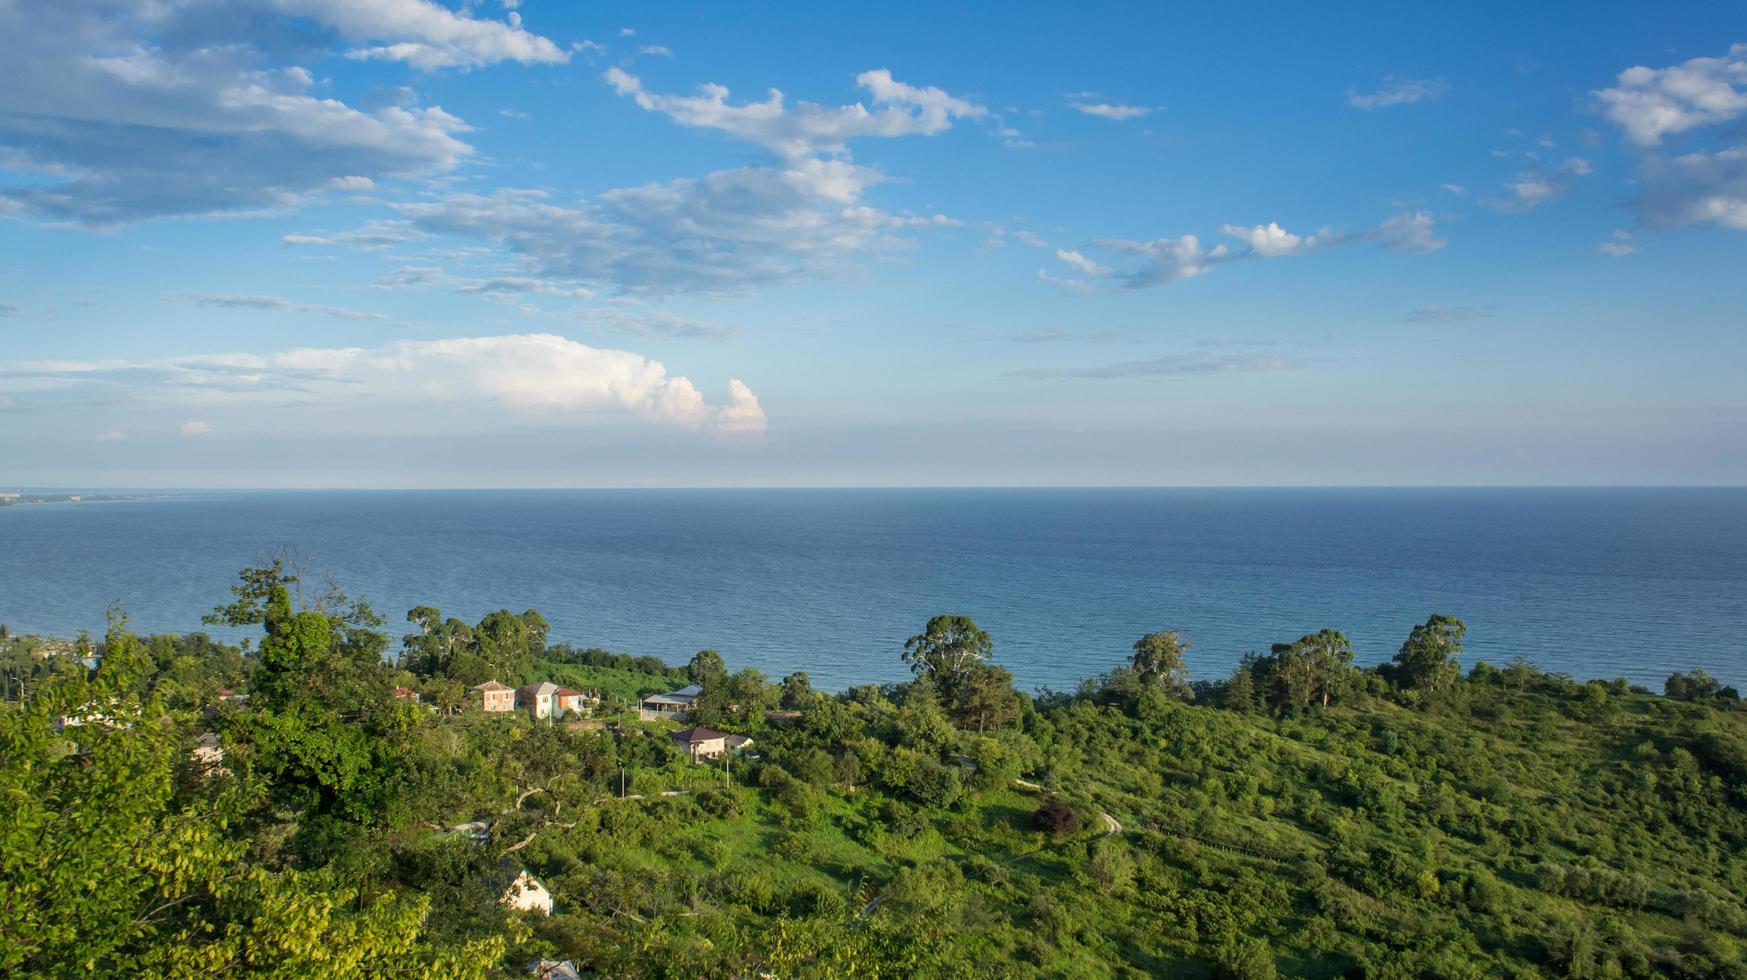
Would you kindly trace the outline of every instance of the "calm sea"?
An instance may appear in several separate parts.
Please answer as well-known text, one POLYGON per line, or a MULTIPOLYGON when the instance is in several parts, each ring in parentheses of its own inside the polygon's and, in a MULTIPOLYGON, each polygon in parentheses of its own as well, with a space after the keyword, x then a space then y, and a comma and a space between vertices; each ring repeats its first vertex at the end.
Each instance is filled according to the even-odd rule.
POLYGON ((316 569, 383 612, 397 631, 404 611, 423 602, 473 622, 493 608, 538 609, 552 622, 554 639, 683 661, 703 646, 718 649, 732 667, 755 666, 773 677, 804 669, 824 688, 901 677, 901 642, 936 612, 967 613, 995 637, 997 656, 1025 687, 1065 687, 1122 661, 1136 636, 1175 627, 1196 640, 1189 662, 1197 677, 1222 676, 1244 653, 1330 625, 1347 631, 1363 664, 1388 659, 1413 623, 1445 611, 1469 623, 1467 662, 1517 657, 1582 678, 1623 676, 1657 687, 1670 671, 1698 666, 1747 687, 1747 489, 1099 489, 1093 490, 833 490, 338 492, 198 493, 128 502, 39 505, 0 509, 0 619, 17 632, 101 632, 106 604, 120 602, 141 631, 187 631, 224 598, 236 570, 290 543, 312 558, 316 569))

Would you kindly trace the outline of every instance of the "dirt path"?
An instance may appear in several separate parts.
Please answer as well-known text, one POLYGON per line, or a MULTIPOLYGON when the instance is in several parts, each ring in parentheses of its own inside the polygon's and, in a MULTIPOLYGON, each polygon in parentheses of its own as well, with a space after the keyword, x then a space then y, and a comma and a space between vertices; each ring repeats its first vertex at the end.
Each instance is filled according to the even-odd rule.
MULTIPOLYGON (((1117 835, 1123 831, 1123 825, 1110 814, 1101 810, 1100 815, 1106 827, 1106 837, 1117 835)), ((1014 784, 1020 788, 1036 792, 1040 792, 1044 789, 1040 784, 1015 777, 1014 784)))

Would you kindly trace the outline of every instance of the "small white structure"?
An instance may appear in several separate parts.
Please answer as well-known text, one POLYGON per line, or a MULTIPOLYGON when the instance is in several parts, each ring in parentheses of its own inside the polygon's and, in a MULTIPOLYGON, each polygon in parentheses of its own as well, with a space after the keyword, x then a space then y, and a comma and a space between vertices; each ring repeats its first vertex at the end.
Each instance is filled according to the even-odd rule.
POLYGON ((524 869, 518 875, 502 895, 501 902, 518 911, 536 911, 549 916, 553 907, 552 898, 548 890, 524 869))
POLYGON ((517 689, 515 693, 515 707, 528 711, 531 717, 537 720, 552 717, 556 704, 556 695, 560 689, 556 684, 548 681, 524 686, 517 689))
POLYGON ((191 752, 191 758, 206 771, 216 773, 228 772, 223 766, 224 753, 216 733, 207 732, 199 735, 191 752))
POLYGON ((689 719, 691 713, 696 707, 703 692, 699 686, 692 685, 673 692, 648 696, 641 701, 639 708, 640 720, 668 720, 681 721, 689 719))

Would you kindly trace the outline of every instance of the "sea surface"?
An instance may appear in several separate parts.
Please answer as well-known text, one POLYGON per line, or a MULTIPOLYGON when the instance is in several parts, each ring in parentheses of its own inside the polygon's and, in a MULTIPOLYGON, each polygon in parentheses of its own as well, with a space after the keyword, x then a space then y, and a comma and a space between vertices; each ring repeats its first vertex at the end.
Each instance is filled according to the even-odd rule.
POLYGON ((1465 663, 1522 658, 1580 678, 1623 676, 1658 689, 1669 672, 1699 667, 1747 689, 1747 489, 1617 489, 669 490, 187 493, 122 502, 45 504, 0 508, 0 619, 16 632, 101 633, 107 605, 119 602, 140 632, 201 630, 199 617, 226 599, 236 571, 292 544, 312 560, 314 570, 381 611, 397 636, 406 609, 425 603, 472 622, 496 608, 539 609, 553 625, 553 639, 683 662, 701 647, 719 650, 733 669, 754 666, 774 678, 799 669, 829 689, 902 678, 901 645, 934 613, 965 613, 994 636, 997 657, 1025 688, 1064 688, 1122 662, 1143 632, 1175 627, 1196 641, 1188 662, 1196 677, 1221 677, 1246 653, 1332 625, 1347 632, 1363 665, 1388 660, 1413 624, 1442 611, 1469 624, 1465 663))

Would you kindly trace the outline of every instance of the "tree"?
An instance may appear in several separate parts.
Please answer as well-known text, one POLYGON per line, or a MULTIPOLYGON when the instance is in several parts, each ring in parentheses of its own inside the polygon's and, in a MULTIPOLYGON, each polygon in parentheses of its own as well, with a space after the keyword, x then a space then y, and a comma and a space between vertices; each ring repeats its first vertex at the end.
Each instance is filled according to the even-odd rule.
POLYGON ((802 710, 812 701, 814 693, 811 687, 809 675, 803 671, 797 671, 784 678, 781 683, 780 705, 786 710, 802 710))
POLYGON ((1255 674, 1248 657, 1246 661, 1233 671, 1226 685, 1224 695, 1224 706, 1229 709, 1242 712, 1254 711, 1256 700, 1255 674))
POLYGON ((987 663, 978 663, 968 671, 960 685, 954 711, 961 723, 967 725, 973 722, 978 733, 1010 725, 1019 713, 1019 698, 1013 689, 1011 673, 1003 668, 987 663))
POLYGON ((1696 668, 1687 673, 1674 673, 1665 681, 1664 694, 1670 698, 1688 701, 1710 700, 1718 697, 1724 690, 1722 683, 1702 669, 1696 668))
POLYGON ((1416 625, 1394 658, 1396 673, 1405 688, 1435 691, 1447 688, 1460 677, 1460 667, 1457 658, 1461 651, 1466 626, 1458 619, 1442 614, 1434 614, 1424 624, 1416 625))
POLYGON ((939 688, 948 701, 954 700, 960 684, 974 666, 990 659, 993 652, 992 639, 966 616, 939 615, 929 619, 922 633, 906 639, 903 660, 918 678, 929 681, 939 688))
POLYGON ((1180 698, 1188 692, 1187 669, 1183 658, 1194 643, 1174 629, 1146 634, 1133 644, 1132 666, 1144 683, 1161 687, 1180 698))
POLYGON ((1353 653, 1350 642, 1341 631, 1325 627, 1317 633, 1302 638, 1297 642, 1309 663, 1312 677, 1312 694, 1325 708, 1347 692, 1351 682, 1353 653))
POLYGON ((727 670, 723 658, 712 648, 698 651, 687 665, 686 672, 692 683, 702 687, 708 687, 711 682, 727 677, 727 670))

